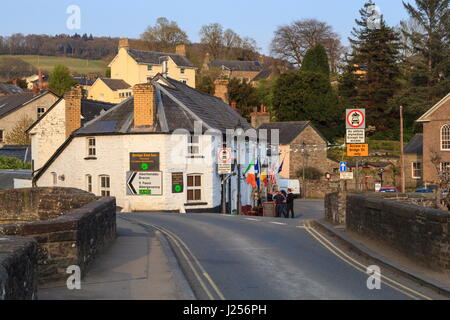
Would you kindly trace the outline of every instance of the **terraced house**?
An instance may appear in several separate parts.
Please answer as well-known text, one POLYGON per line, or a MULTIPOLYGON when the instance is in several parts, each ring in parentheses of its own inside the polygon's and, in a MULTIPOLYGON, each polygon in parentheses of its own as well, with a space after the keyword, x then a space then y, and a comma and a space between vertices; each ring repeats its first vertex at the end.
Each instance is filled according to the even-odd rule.
POLYGON ((179 81, 195 89, 195 84, 196 67, 186 58, 186 49, 185 45, 179 45, 176 49, 176 53, 169 53, 146 51, 131 49, 129 43, 128 39, 121 39, 119 42, 119 48, 118 53, 109 65, 111 69, 111 78, 116 79, 121 79, 132 86, 141 83, 150 82, 152 78, 159 74, 164 74, 171 78, 179 81))

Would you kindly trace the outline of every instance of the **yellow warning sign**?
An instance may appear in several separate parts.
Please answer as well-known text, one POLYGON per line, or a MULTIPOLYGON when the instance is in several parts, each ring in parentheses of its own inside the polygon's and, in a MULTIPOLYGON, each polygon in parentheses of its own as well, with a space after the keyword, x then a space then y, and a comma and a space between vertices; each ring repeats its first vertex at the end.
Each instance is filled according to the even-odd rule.
POLYGON ((368 144, 347 144, 347 156, 350 157, 368 157, 369 155, 369 149, 368 144))

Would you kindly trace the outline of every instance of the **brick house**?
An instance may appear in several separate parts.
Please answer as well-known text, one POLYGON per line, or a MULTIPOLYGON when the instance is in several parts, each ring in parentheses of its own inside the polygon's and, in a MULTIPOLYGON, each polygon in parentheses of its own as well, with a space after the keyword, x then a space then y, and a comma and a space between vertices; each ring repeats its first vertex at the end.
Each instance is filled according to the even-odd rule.
MULTIPOLYGON (((269 141, 271 141, 271 130, 279 130, 279 135, 280 161, 284 162, 282 170, 279 178, 292 179, 302 178, 299 174, 303 168, 314 168, 318 170, 324 175, 328 172, 331 173, 339 167, 339 164, 327 157, 327 148, 329 144, 325 137, 316 129, 310 121, 296 121, 292 122, 278 122, 264 123, 258 128, 268 130, 269 141)), ((257 123, 257 120, 252 119, 252 123, 257 123)), ((264 112, 260 116, 267 116, 264 112)), ((252 118, 256 118, 254 113, 252 118)))
POLYGON ((439 182, 438 175, 439 171, 450 171, 450 92, 441 100, 416 121, 423 124, 423 180, 425 184, 435 184, 439 182))
POLYGON ((18 122, 24 119, 28 119, 35 121, 40 117, 57 101, 58 97, 51 92, 47 91, 39 94, 29 93, 30 92, 4 96, 0 96, 0 147, 6 144, 11 144, 11 142, 7 141, 7 136, 16 126, 18 122))

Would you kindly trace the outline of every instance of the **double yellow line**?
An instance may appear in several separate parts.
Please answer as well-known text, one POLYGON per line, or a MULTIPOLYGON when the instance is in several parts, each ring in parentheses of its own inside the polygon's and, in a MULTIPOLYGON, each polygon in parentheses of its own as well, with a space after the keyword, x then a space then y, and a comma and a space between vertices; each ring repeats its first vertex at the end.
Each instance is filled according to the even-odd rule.
MULTIPOLYGON (((309 220, 301 228, 305 229, 310 235, 320 243, 329 251, 340 259, 353 267, 362 273, 367 274, 367 270, 368 266, 365 265, 356 260, 344 252, 311 226, 309 220)), ((424 299, 427 300, 432 300, 431 298, 404 285, 384 275, 378 273, 374 273, 380 277, 382 283, 407 296, 413 299, 418 300, 424 299)))
POLYGON ((150 224, 140 222, 136 222, 142 225, 151 227, 159 231, 165 235, 179 250, 194 275, 202 288, 210 300, 217 300, 217 298, 221 300, 226 300, 224 296, 216 284, 186 244, 177 235, 166 229, 162 227, 150 224))

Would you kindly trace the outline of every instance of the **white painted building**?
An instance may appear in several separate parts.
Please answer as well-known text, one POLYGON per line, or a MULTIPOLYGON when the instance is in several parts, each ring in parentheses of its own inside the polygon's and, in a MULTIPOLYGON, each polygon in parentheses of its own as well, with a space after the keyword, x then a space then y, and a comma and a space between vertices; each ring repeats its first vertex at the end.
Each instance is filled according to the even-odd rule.
MULTIPOLYGON (((233 130, 238 127, 248 130, 253 128, 236 111, 216 97, 202 93, 180 82, 159 75, 150 83, 133 86, 134 96, 115 106, 81 127, 79 119, 71 119, 71 111, 61 105, 61 111, 55 113, 55 128, 59 126, 58 132, 62 133, 61 121, 57 114, 65 114, 65 127, 73 125, 74 131, 38 170, 34 176, 34 184, 40 187, 47 186, 70 187, 82 189, 96 194, 116 197, 118 205, 126 211, 198 211, 217 212, 221 206, 222 192, 221 176, 218 172, 216 160, 219 148, 223 147, 223 141, 227 130, 233 130), (133 173, 137 173, 130 187, 128 183, 133 173)), ((240 154, 242 161, 242 173, 252 155, 256 152, 256 143, 248 143, 246 148, 243 143, 240 154)), ((242 205, 251 204, 251 187, 241 178, 242 205)), ((231 180, 231 209, 236 208, 237 179, 235 175, 231 180)), ((44 132, 32 139, 39 153, 45 143, 44 132)), ((38 129, 32 129, 31 133, 37 134, 38 129)), ((35 154, 37 160, 41 155, 35 154)))

